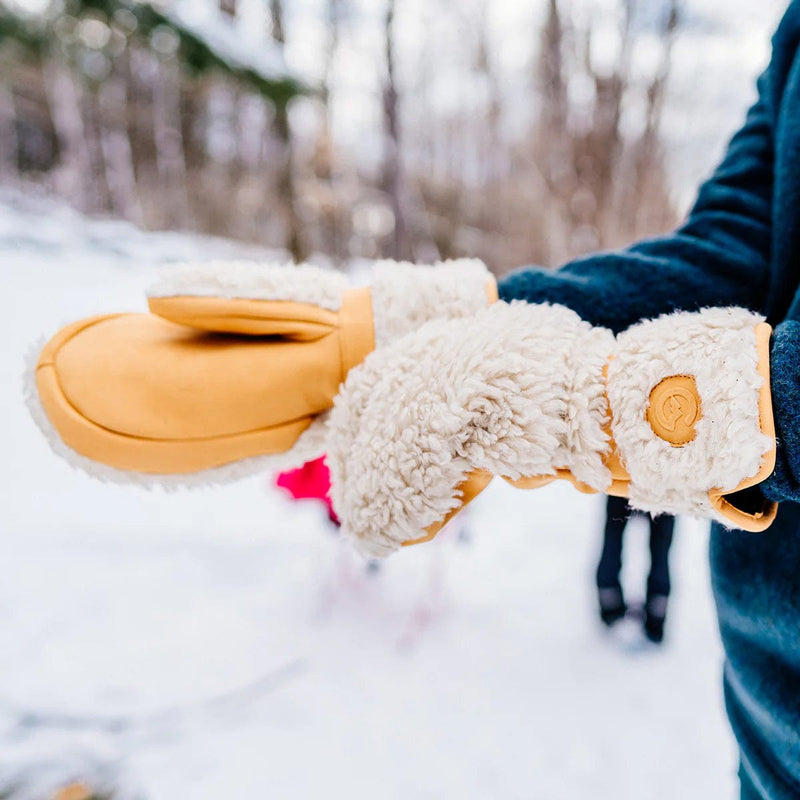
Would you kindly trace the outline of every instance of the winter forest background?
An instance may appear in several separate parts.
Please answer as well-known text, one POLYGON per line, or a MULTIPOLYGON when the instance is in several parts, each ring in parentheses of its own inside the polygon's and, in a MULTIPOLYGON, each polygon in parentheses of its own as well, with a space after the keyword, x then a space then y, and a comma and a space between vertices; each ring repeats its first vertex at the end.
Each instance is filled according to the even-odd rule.
MULTIPOLYGON (((602 500, 556 485, 532 493, 491 485, 459 526, 371 571, 330 530, 322 508, 288 501, 265 476, 197 492, 149 492, 92 481, 52 455, 24 408, 18 380, 30 348, 67 321, 109 310, 142 308, 142 291, 166 262, 213 258, 306 258, 359 274, 364 259, 481 256, 497 274, 529 262, 549 265, 667 229, 680 219, 751 100, 783 0, 218 0, 0 0, 0 336, 0 429, 6 457, 0 461, 0 797, 4 800, 166 800, 235 798, 577 798, 734 798, 736 753, 722 710, 720 652, 708 582, 705 525, 680 519, 672 557, 674 587, 665 645, 657 650, 606 636, 595 619, 592 573, 598 552, 602 500)), ((646 566, 644 527, 629 532, 623 581, 631 600, 641 597, 646 566)))
MULTIPOLYGON (((687 3, 680 0, 540 0, 528 3, 446 0, 179 0, 149 3, 120 0, 3 0, 0 4, 0 179, 7 183, 32 183, 68 200, 82 212, 120 217, 147 228, 199 231, 288 250, 297 261, 316 253, 341 264, 355 257, 389 257, 427 261, 464 255, 483 257, 498 273, 526 263, 555 264, 589 251, 617 246, 671 226, 683 210, 681 196, 698 171, 673 173, 669 144, 680 137, 701 148, 710 123, 707 93, 693 81, 698 74, 725 75, 706 48, 741 40, 753 18, 772 18, 760 8, 721 18, 710 3, 687 3), (675 105, 687 116, 679 123, 669 118, 675 105)), ((749 90, 749 74, 763 54, 764 41, 741 48, 717 93, 749 90)))

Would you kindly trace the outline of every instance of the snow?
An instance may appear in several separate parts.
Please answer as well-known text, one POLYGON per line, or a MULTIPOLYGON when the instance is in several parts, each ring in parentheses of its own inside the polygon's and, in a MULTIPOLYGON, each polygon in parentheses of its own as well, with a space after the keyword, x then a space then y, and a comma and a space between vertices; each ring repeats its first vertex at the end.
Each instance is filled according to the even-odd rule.
POLYGON ((248 19, 231 20, 214 3, 200 2, 196 0, 178 0, 160 9, 170 19, 199 38, 222 60, 234 67, 251 70, 269 82, 294 77, 288 69, 281 51, 275 43, 264 39, 264 27, 255 28, 248 19))
MULTIPOLYGON (((154 800, 275 797, 422 798, 704 798, 734 796, 736 757, 721 703, 721 658, 709 587, 704 524, 681 520, 673 553, 675 591, 663 648, 645 647, 639 635, 609 637, 596 620, 591 578, 599 545, 601 499, 582 496, 565 484, 527 493, 497 483, 475 501, 461 537, 452 529, 430 544, 402 551, 373 574, 327 526, 321 507, 292 503, 274 489, 269 475, 218 488, 170 493, 106 485, 77 472, 52 454, 24 410, 19 381, 26 349, 63 323, 91 313, 144 307, 142 292, 164 260, 259 255, 236 244, 175 234, 144 234, 127 224, 89 220, 50 202, 3 191, 0 195, 0 241, 5 289, 2 296, 2 440, 0 542, 0 793, 14 787, 14 799, 47 797, 54 787, 79 778, 116 791, 115 797, 154 800)), ((625 580, 631 598, 641 597, 644 580, 644 530, 636 527, 629 533, 625 580)))

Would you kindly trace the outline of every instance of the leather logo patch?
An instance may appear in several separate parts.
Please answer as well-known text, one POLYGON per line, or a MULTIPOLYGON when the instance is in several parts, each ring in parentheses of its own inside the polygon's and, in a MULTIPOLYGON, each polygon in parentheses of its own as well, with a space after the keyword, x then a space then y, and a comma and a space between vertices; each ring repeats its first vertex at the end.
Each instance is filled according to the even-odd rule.
POLYGON ((673 446, 682 446, 692 441, 695 437, 695 426, 701 415, 700 400, 695 380, 692 376, 676 375, 665 378, 654 387, 650 394, 646 418, 655 434, 673 446))

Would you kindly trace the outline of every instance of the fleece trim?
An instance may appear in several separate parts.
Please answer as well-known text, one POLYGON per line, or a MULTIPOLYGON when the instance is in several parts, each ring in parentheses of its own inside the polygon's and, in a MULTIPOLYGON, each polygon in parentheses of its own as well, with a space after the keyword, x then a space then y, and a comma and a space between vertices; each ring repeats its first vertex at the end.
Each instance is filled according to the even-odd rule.
MULTIPOLYGON (((379 317, 376 326, 386 341, 421 324, 428 316, 467 315, 475 308, 485 307, 496 295, 493 279, 481 262, 465 260, 461 262, 448 262, 432 268, 378 261, 376 268, 373 306, 379 317)), ((220 262, 175 265, 165 270, 160 280, 149 292, 150 297, 205 296, 238 299, 282 299, 308 303, 344 313, 342 301, 349 286, 344 274, 307 265, 298 266, 247 262, 220 262)), ((192 474, 164 476, 130 473, 94 463, 74 453, 62 443, 43 410, 35 390, 35 357, 29 369, 27 396, 31 412, 55 451, 83 470, 106 480, 150 485, 177 486, 224 482, 262 470, 291 468, 323 455, 327 413, 314 421, 287 453, 244 459, 237 463, 192 474)))
POLYGON ((415 265, 407 262, 379 261, 374 264, 370 283, 373 307, 376 347, 384 346, 432 319, 453 319, 467 317, 487 307, 496 297, 494 279, 482 261, 475 259, 461 259, 437 263, 433 266, 415 265))
POLYGON ((707 493, 716 488, 728 493, 759 472, 763 458, 774 446, 774 439, 762 433, 758 402, 763 380, 758 370, 759 355, 755 327, 764 318, 742 308, 715 308, 696 313, 680 312, 638 324, 618 336, 615 356, 608 368, 608 396, 613 414, 612 431, 621 458, 631 477, 630 504, 652 513, 690 513, 725 520, 714 511, 707 493), (700 417, 696 422, 694 439, 678 448, 656 436, 645 418, 651 391, 661 380, 670 375, 693 375, 700 399, 700 417))
POLYGON ((147 292, 147 297, 199 296, 220 297, 234 299, 288 300, 315 305, 333 311, 340 310, 342 295, 349 285, 346 277, 340 272, 311 265, 305 265, 236 261, 209 261, 211 262, 186 263, 165 267, 159 279, 147 292))
POLYGON ((388 346, 377 350, 349 374, 331 413, 327 449, 332 478, 332 500, 345 532, 367 554, 384 557, 462 504, 456 489, 475 468, 511 478, 554 474, 557 468, 569 469, 581 480, 599 489, 611 483, 602 455, 607 446, 603 370, 614 339, 608 330, 592 327, 561 306, 498 303, 468 319, 431 322, 388 346))
MULTIPOLYGON (((432 319, 466 317, 487 306, 496 296, 494 280, 485 265, 477 259, 459 259, 428 266, 385 260, 374 263, 370 285, 377 347, 386 344, 432 319)), ((315 305, 335 312, 341 309, 342 296, 349 284, 343 273, 308 265, 213 261, 181 264, 165 268, 157 283, 146 292, 149 297, 204 296, 238 299, 287 300, 315 305)))

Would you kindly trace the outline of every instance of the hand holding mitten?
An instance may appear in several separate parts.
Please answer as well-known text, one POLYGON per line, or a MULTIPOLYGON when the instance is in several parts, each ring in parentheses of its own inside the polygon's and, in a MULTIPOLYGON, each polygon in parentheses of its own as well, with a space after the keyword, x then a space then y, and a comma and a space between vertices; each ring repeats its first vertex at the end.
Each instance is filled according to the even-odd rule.
POLYGON ((373 354, 350 373, 332 412, 327 448, 333 478, 332 497, 344 529, 368 553, 382 556, 409 542, 429 537, 496 474, 521 487, 536 487, 562 476, 581 489, 628 496, 634 506, 653 512, 690 513, 713 517, 733 526, 762 531, 774 518, 776 506, 745 490, 766 478, 774 467, 775 441, 769 393, 768 352, 770 329, 757 315, 739 308, 707 309, 697 313, 680 312, 643 322, 614 337, 610 331, 588 325, 563 306, 498 303, 468 319, 432 322, 373 354))

